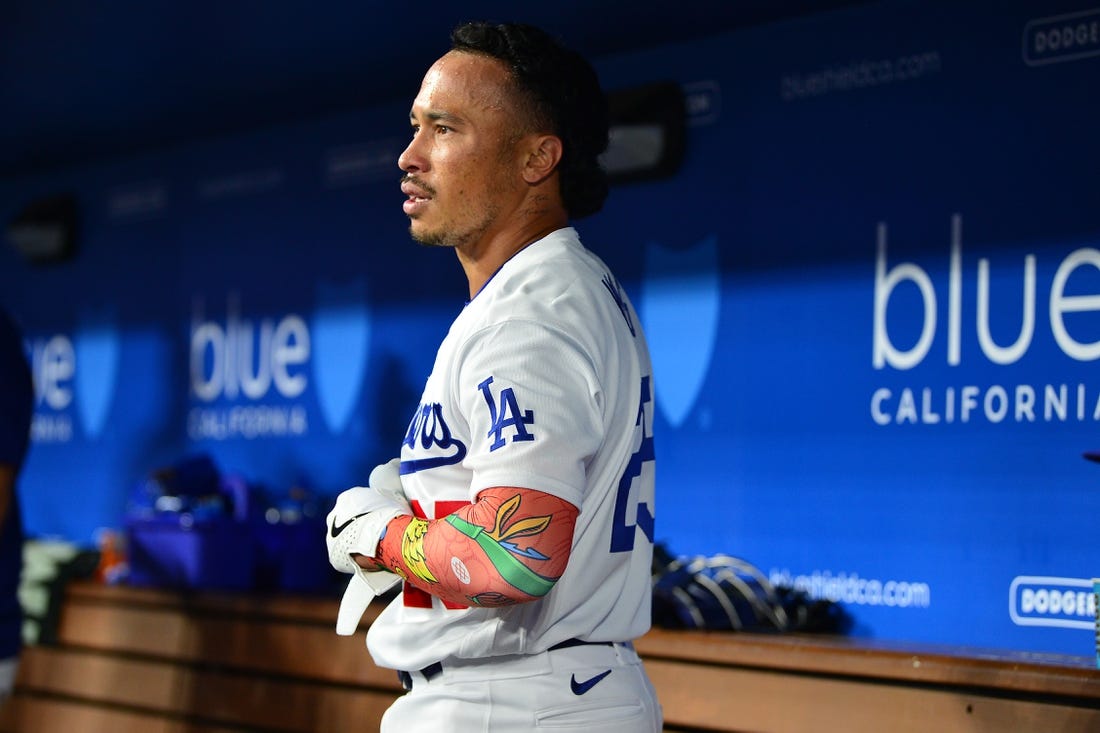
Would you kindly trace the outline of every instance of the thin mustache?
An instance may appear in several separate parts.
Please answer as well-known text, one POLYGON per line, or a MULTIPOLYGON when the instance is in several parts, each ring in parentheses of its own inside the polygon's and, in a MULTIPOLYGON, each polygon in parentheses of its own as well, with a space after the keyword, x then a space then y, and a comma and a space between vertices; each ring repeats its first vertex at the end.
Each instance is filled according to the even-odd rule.
POLYGON ((401 179, 400 184, 410 183, 421 189, 430 195, 434 196, 436 192, 433 187, 429 186, 413 176, 406 173, 401 179))

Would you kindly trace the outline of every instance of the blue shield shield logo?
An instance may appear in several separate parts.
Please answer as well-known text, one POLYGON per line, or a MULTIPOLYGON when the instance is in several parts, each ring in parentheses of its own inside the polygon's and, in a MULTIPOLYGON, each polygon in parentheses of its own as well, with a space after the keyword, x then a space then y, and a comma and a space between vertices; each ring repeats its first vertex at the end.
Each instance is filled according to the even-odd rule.
POLYGON ((713 355, 717 332, 720 303, 720 277, 716 236, 710 236, 687 250, 672 250, 655 243, 647 243, 640 306, 641 314, 653 361, 657 406, 668 421, 675 427, 682 425, 695 403, 704 382, 713 355))
POLYGON ((77 408, 86 437, 97 438, 103 429, 113 401, 119 358, 119 335, 114 315, 109 312, 87 313, 79 319, 74 344, 76 361, 75 370, 75 382, 77 408))
POLYGON ((331 433, 339 434, 345 429, 361 392, 370 338, 371 323, 366 304, 366 282, 361 278, 346 284, 318 283, 316 290, 316 306, 312 324, 313 364, 317 396, 322 415, 331 433))

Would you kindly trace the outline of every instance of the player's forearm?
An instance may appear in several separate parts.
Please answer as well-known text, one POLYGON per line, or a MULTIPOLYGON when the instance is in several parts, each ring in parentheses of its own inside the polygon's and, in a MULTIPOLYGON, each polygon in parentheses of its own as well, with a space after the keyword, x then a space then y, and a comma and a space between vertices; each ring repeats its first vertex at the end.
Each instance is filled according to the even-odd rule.
POLYGON ((448 602, 465 606, 503 606, 532 601, 546 595, 564 571, 569 555, 577 509, 567 502, 542 492, 512 488, 494 488, 483 491, 477 502, 441 519, 431 520, 403 516, 392 519, 379 545, 376 561, 417 587, 448 602))

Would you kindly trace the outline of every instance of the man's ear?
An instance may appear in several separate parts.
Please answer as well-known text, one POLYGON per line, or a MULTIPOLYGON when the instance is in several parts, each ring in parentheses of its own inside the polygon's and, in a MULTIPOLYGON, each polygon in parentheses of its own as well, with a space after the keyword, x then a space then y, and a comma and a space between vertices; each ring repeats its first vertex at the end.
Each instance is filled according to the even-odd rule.
POLYGON ((527 155, 523 173, 525 181, 530 184, 539 184, 554 172, 562 157, 562 141, 555 135, 539 135, 531 138, 527 148, 527 155))

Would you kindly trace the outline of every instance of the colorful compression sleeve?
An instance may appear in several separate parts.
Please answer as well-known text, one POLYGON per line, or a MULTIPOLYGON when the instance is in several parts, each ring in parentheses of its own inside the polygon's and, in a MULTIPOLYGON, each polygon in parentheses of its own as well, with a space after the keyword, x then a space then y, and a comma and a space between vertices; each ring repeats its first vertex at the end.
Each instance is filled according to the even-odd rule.
MULTIPOLYGON (((434 520, 404 515, 391 520, 381 541, 375 561, 404 578, 407 582, 453 606, 505 606, 535 600, 547 594, 564 571, 569 557, 578 509, 571 504, 551 495, 531 489, 496 487, 481 492, 476 503, 464 506, 450 514, 434 520)), ((368 567, 369 560, 363 557, 359 564, 368 567)))

